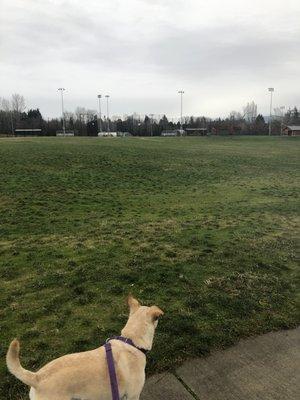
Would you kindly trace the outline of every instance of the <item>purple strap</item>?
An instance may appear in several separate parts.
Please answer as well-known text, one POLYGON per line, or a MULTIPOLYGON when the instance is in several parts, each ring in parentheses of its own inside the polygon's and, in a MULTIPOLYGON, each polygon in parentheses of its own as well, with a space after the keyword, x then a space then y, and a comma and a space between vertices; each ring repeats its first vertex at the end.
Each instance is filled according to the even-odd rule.
POLYGON ((113 337, 109 339, 111 340, 113 339, 121 341, 134 347, 142 352, 146 355, 148 351, 149 350, 146 350, 142 348, 136 346, 131 339, 123 337, 124 336, 113 336, 113 337))
POLYGON ((108 368, 109 372, 111 389, 112 395, 112 400, 120 400, 118 387, 118 383, 116 373, 113 357, 111 344, 108 341, 104 346, 106 351, 106 355, 108 368))
POLYGON ((114 340, 119 340, 134 347, 139 350, 145 354, 147 353, 147 350, 138 347, 134 345, 133 341, 131 339, 120 336, 116 336, 109 339, 107 339, 107 341, 104 346, 105 348, 108 368, 110 380, 111 390, 112 396, 112 400, 120 400, 119 392, 118 387, 118 383, 116 373, 113 356, 111 344, 108 340, 116 339, 114 340))

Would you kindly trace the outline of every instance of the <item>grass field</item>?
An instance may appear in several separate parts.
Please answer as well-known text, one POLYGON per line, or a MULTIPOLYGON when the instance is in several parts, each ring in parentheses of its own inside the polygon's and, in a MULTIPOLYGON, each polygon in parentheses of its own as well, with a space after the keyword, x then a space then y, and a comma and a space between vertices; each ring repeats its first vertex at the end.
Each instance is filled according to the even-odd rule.
POLYGON ((296 312, 297 282, 296 238, 299 233, 299 159, 300 141, 296 138, 241 137, 231 138, 210 137, 206 138, 134 138, 122 139, 66 138, 0 139, 1 178, 0 183, 0 280, 0 344, 0 399, 25 399, 26 388, 6 372, 4 357, 10 340, 16 336, 21 339, 21 357, 23 365, 32 370, 65 353, 85 350, 99 346, 106 338, 119 332, 128 317, 124 299, 130 291, 146 304, 158 304, 165 312, 165 317, 160 321, 153 350, 148 356, 147 373, 172 368, 186 358, 202 355, 213 349, 231 345, 241 337, 294 326, 300 322, 296 312))

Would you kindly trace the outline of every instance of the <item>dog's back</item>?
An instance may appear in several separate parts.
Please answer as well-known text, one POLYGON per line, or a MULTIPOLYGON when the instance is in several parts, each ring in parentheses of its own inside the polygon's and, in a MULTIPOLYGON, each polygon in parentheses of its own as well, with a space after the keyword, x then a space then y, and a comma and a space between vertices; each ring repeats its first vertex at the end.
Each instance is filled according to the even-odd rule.
MULTIPOLYGON (((21 365, 19 359, 19 341, 13 341, 9 349, 7 356, 7 362, 9 369, 16 377, 29 386, 31 386, 30 395, 30 400, 69 400, 74 399, 106 400, 111 399, 111 391, 104 347, 101 347, 94 350, 66 355, 54 360, 47 364, 35 373, 25 370, 21 365)), ((112 345, 118 381, 120 396, 128 395, 134 393, 140 393, 144 384, 144 378, 145 358, 139 354, 140 352, 132 347, 120 342, 113 340, 112 345)))

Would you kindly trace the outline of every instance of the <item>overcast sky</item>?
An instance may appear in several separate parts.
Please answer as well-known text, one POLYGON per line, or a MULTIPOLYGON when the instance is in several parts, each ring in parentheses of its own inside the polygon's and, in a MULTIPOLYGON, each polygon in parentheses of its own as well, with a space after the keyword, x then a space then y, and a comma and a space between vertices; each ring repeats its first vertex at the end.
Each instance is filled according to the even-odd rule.
POLYGON ((13 93, 23 94, 28 108, 39 107, 45 117, 59 116, 61 112, 58 87, 65 87, 65 109, 72 111, 78 106, 97 109, 97 94, 111 94, 111 114, 122 115, 134 112, 142 113, 166 114, 171 117, 179 116, 180 108, 178 90, 184 89, 184 115, 227 116, 231 110, 240 111, 245 103, 254 100, 258 105, 258 111, 267 116, 269 100, 267 88, 271 86, 275 87, 274 106, 300 106, 300 0, 292 0, 136 0, 0 0, 0 97, 9 97, 13 93))

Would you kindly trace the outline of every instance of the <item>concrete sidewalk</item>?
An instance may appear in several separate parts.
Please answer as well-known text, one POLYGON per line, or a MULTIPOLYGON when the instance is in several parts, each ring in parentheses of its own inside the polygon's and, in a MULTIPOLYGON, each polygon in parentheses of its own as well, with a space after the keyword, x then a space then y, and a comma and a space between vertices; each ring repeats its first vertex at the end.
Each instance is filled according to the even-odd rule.
POLYGON ((217 352, 205 358, 198 358, 187 362, 177 369, 174 374, 168 373, 153 376, 147 381, 140 400, 196 400, 300 400, 300 328, 291 330, 271 333, 241 341, 235 346, 226 350, 217 352))

